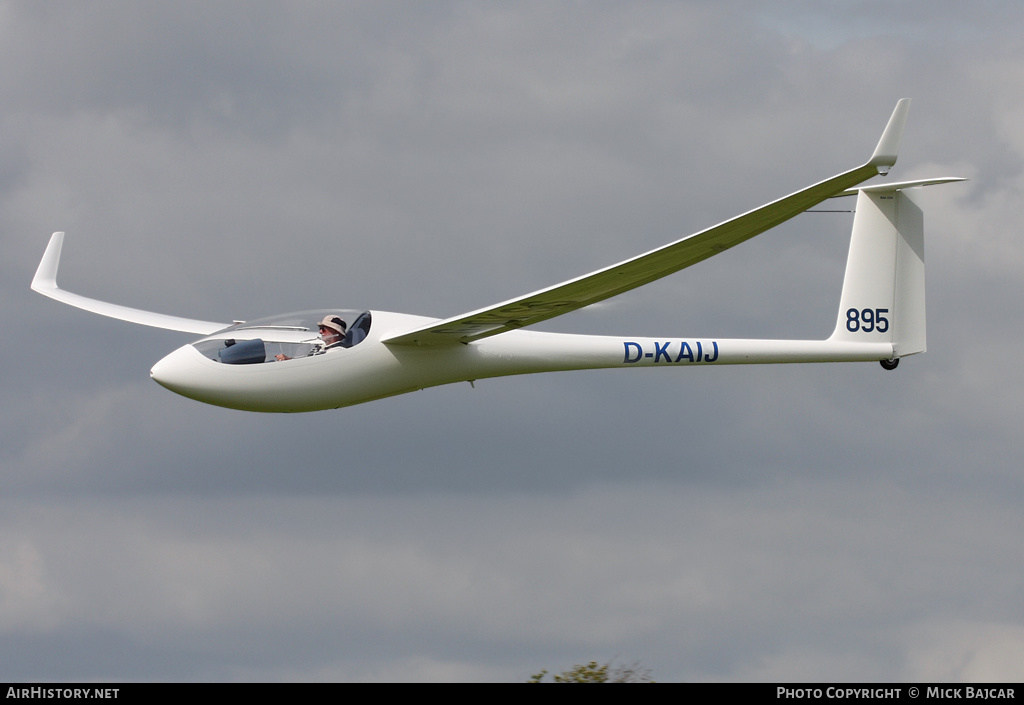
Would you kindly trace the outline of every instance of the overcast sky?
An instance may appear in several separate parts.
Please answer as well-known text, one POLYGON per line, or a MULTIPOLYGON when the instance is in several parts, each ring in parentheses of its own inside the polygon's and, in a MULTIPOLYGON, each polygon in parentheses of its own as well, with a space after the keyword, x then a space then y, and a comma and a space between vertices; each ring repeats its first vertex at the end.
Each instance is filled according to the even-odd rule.
MULTIPOLYGON (((1024 678, 1024 606, 1021 273, 1024 268, 1024 5, 1016 1, 719 2, 144 3, 0 1, 0 351, 7 364, 0 385, 0 680, 515 680, 593 660, 639 661, 658 680, 1019 680, 1024 678), (147 378, 151 365, 190 337, 102 318, 41 297, 27 288, 51 231, 67 231, 60 285, 85 296, 192 318, 228 321, 333 305, 447 317, 553 284, 661 245, 867 160, 898 98, 914 99, 895 179, 954 175, 972 180, 923 192, 927 236, 929 350, 886 373, 876 363, 574 372, 456 384, 346 409, 297 415, 260 415, 205 406, 169 393, 147 378)), ((813 213, 663 281, 543 325, 541 329, 638 336, 828 337, 835 320, 852 215, 813 213)))

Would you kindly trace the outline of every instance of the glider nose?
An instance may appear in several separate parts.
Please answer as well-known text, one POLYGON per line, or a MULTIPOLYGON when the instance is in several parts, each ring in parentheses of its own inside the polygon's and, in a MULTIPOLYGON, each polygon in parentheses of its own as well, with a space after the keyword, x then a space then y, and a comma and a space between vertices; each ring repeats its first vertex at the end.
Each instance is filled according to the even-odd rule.
POLYGON ((197 353, 189 344, 174 351, 163 358, 152 367, 150 373, 151 378, 163 387, 180 394, 184 393, 195 382, 195 362, 194 357, 197 353))

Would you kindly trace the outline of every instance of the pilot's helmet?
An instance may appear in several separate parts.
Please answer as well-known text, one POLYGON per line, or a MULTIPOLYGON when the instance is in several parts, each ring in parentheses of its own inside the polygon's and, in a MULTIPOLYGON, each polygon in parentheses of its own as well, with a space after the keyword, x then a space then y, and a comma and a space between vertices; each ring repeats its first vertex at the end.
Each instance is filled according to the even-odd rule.
POLYGON ((347 325, 345 321, 338 316, 328 315, 319 323, 319 326, 325 327, 333 330, 340 335, 344 335, 346 333, 347 325))

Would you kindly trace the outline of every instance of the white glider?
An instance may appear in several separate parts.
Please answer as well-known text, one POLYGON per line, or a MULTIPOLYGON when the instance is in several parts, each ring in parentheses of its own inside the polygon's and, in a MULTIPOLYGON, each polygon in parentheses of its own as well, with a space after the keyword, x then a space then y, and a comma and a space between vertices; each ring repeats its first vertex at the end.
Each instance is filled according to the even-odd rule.
POLYGON ((205 336, 168 354, 151 369, 151 378, 171 391, 202 402, 237 409, 268 412, 302 412, 347 406, 439 385, 506 375, 593 368, 857 361, 878 361, 891 370, 902 357, 926 350, 924 282, 923 216, 908 189, 963 179, 947 177, 856 187, 876 175, 886 175, 895 162, 911 101, 899 101, 870 160, 861 165, 690 236, 604 269, 507 301, 450 318, 438 319, 379 311, 317 310, 234 324, 180 318, 94 300, 59 289, 56 278, 64 233, 54 232, 31 285, 33 290, 62 302, 112 318, 205 336), (520 329, 608 298, 674 273, 758 235, 834 196, 858 195, 839 313, 833 334, 823 341, 722 339, 674 336, 651 338, 557 334, 520 329), (342 318, 346 326, 329 347, 318 335, 318 325, 324 317, 342 318))

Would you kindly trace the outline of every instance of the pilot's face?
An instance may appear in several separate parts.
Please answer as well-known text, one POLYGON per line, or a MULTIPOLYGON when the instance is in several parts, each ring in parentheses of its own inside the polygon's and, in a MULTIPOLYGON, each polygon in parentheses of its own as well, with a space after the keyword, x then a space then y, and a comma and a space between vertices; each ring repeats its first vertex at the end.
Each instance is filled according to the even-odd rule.
POLYGON ((319 330, 320 336, 326 344, 332 344, 341 338, 341 334, 330 328, 320 325, 319 330))

